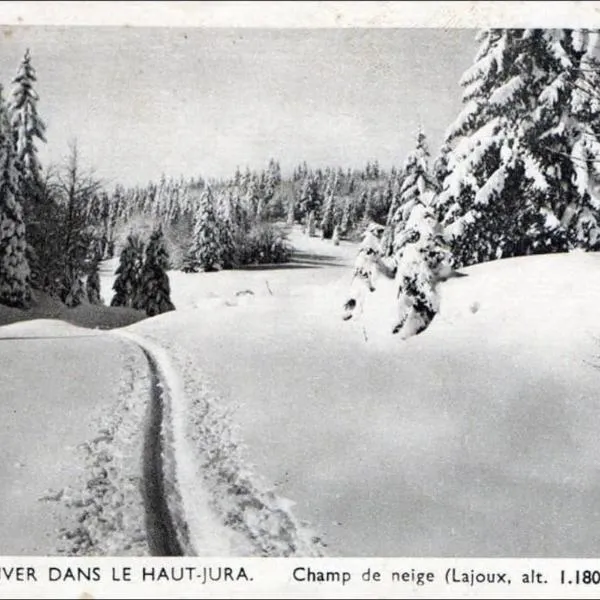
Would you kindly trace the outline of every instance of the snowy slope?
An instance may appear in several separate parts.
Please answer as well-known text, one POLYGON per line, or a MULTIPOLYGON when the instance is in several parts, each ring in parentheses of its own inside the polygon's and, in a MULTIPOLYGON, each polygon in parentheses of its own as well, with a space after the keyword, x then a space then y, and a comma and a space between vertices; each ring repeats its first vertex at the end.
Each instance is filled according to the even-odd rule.
POLYGON ((293 513, 323 535, 332 555, 574 556, 595 554, 600 527, 596 514, 600 496, 597 432, 600 424, 596 401, 600 372, 594 366, 600 330, 600 257, 592 254, 545 256, 498 261, 464 270, 468 277, 452 279, 442 285, 442 311, 423 335, 403 341, 390 334, 394 312, 394 285, 380 279, 359 321, 341 322, 341 308, 351 277, 350 265, 355 247, 296 236, 295 243, 309 244, 311 268, 266 269, 210 274, 173 274, 171 281, 177 311, 141 322, 127 329, 166 347, 190 394, 207 387, 244 447, 236 447, 235 460, 244 460, 253 480, 294 501, 293 513))

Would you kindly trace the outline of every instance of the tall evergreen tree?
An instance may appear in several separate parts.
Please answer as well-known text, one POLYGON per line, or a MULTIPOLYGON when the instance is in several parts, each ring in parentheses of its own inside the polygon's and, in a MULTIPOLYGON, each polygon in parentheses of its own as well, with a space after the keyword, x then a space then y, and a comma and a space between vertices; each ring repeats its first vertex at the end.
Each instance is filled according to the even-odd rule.
POLYGON ((192 243, 190 249, 190 254, 192 259, 198 267, 207 272, 218 270, 221 265, 222 251, 220 244, 219 227, 216 214, 214 198, 211 190, 208 186, 201 197, 195 220, 192 243))
POLYGON ((45 125, 38 114, 37 105, 39 98, 34 86, 37 80, 35 70, 31 64, 31 58, 29 50, 27 50, 21 63, 16 76, 13 81, 13 89, 10 103, 11 121, 15 132, 18 164, 22 174, 26 179, 39 180, 41 173, 41 166, 37 155, 36 140, 46 143, 45 134, 45 125))
POLYGON ((322 205, 322 197, 317 177, 309 174, 304 180, 301 191, 299 205, 301 215, 305 220, 311 212, 313 213, 316 220, 320 213, 322 205))
POLYGON ((121 306, 139 308, 141 303, 140 297, 142 286, 142 280, 141 282, 144 254, 144 247, 141 237, 132 233, 128 235, 125 245, 120 253, 119 265, 116 271, 116 278, 113 284, 114 295, 110 306, 121 306))
POLYGON ((141 278, 141 284, 140 299, 137 308, 144 310, 148 316, 155 316, 175 309, 170 297, 170 284, 167 272, 169 265, 169 258, 162 231, 160 227, 152 232, 147 247, 141 278))
POLYGON ((323 239, 331 239, 335 223, 334 224, 335 210, 335 196, 332 188, 328 194, 323 211, 323 217, 321 223, 322 235, 323 239))
POLYGON ((403 166, 403 176, 401 182, 392 195, 392 203, 388 212, 388 217, 382 245, 384 255, 390 255, 394 250, 394 240, 403 230, 414 206, 419 203, 423 203, 424 198, 429 197, 435 189, 435 183, 429 169, 429 160, 430 156, 425 134, 420 130, 417 135, 416 147, 414 151, 409 154, 403 166))
POLYGON ((31 301, 30 270, 26 254, 27 249, 25 225, 23 219, 22 208, 16 196, 17 178, 16 160, 12 132, 5 105, 0 100, 0 259, 0 303, 17 307, 27 307, 31 301))
POLYGON ((340 225, 340 235, 346 235, 349 231, 353 224, 351 219, 352 209, 351 204, 351 200, 350 196, 347 196, 344 201, 343 208, 340 225))
POLYGON ((232 198, 229 194, 225 194, 220 197, 217 209, 218 236, 220 251, 220 258, 219 263, 223 269, 232 269, 236 264, 236 248, 234 238, 234 226, 232 218, 233 214, 232 198))

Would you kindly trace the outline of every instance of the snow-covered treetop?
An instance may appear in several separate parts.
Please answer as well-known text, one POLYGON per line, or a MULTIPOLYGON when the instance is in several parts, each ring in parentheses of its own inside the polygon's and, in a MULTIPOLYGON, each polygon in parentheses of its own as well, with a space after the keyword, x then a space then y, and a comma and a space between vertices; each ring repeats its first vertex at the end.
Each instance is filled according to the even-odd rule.
POLYGON ((45 133, 46 127, 43 121, 39 116, 37 110, 38 95, 34 88, 34 84, 37 80, 34 68, 31 64, 31 57, 28 49, 13 81, 13 87, 10 104, 11 118, 12 125, 15 129, 17 137, 17 155, 25 174, 29 176, 38 177, 41 168, 37 158, 37 150, 35 146, 35 139, 46 142, 45 133))

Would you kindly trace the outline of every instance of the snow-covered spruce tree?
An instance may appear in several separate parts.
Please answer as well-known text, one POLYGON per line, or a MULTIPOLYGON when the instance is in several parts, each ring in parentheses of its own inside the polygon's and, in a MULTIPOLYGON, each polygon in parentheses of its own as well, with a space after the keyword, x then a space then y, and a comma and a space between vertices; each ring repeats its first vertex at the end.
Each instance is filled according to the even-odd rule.
POLYGON ((547 181, 547 190, 543 198, 544 204, 538 200, 547 219, 558 218, 570 248, 578 247, 587 250, 596 250, 600 248, 600 107, 600 35, 598 30, 559 30, 543 30, 544 46, 554 65, 549 79, 539 97, 529 143, 539 157, 540 175, 547 181))
POLYGON ((116 271, 116 278, 113 285, 114 294, 111 302, 111 306, 117 306, 136 307, 140 304, 141 284, 141 277, 143 265, 144 251, 144 247, 141 237, 132 233, 128 235, 125 245, 120 253, 119 265, 116 271))
POLYGON ((393 257, 396 269, 398 320, 391 331, 395 334, 399 333, 403 339, 419 334, 427 328, 439 310, 439 298, 437 286, 440 279, 440 273, 448 264, 451 259, 449 249, 445 246, 441 228, 430 205, 428 196, 420 196, 415 200, 401 232, 397 232, 394 241, 394 250, 393 257))
POLYGON ((4 104, 0 102, 0 283, 0 304, 18 307, 27 307, 31 302, 30 270, 26 254, 27 249, 25 225, 23 220, 22 209, 16 197, 17 173, 14 146, 11 127, 4 104))
POLYGON ((318 180, 316 176, 310 174, 306 176, 303 182, 300 194, 299 207, 301 215, 305 222, 312 211, 317 219, 322 207, 323 202, 318 180))
POLYGON ((213 194, 208 186, 201 196, 199 206, 195 218, 192 242, 189 253, 192 259, 198 267, 206 272, 217 271, 221 266, 222 250, 220 244, 219 225, 217 219, 213 194))
POLYGON ((384 255, 390 255, 394 250, 396 236, 400 235, 405 227, 413 208, 419 203, 423 203, 425 197, 429 198, 435 189, 435 184, 429 169, 429 153, 425 134, 420 130, 417 135, 416 147, 414 151, 409 154, 403 166, 403 177, 393 196, 386 225, 386 229, 382 243, 384 255))
POLYGON ((35 70, 31 64, 31 58, 29 50, 27 50, 21 63, 16 76, 13 81, 13 88, 10 103, 11 121, 16 140, 17 159, 21 175, 27 180, 38 180, 41 173, 41 166, 37 155, 36 140, 46 143, 45 134, 45 124, 38 115, 37 106, 39 98, 34 88, 37 79, 35 70))
POLYGON ((220 250, 220 258, 219 263, 223 269, 230 269, 235 267, 236 263, 236 247, 234 237, 233 212, 232 199, 229 194, 225 194, 220 197, 217 208, 218 237, 220 250))
POLYGON ((600 76, 595 66, 598 49, 598 33, 564 30, 485 30, 478 35, 481 45, 474 64, 462 77, 464 109, 447 132, 446 144, 452 146, 447 155, 447 174, 436 202, 437 213, 443 221, 458 265, 466 265, 502 257, 560 251, 575 247, 594 249, 598 244, 598 200, 595 193, 599 167, 592 157, 598 156, 598 105, 597 92, 600 76))
POLYGON ((145 258, 141 276, 141 284, 139 300, 136 307, 145 311, 148 316, 153 316, 176 309, 170 298, 170 285, 167 271, 169 267, 169 258, 162 231, 160 227, 152 232, 146 250, 145 258))
POLYGON ((344 201, 343 208, 340 225, 340 235, 347 235, 353 225, 351 218, 352 212, 352 208, 351 203, 352 201, 350 196, 347 196, 344 201))
POLYGON ((334 227, 335 207, 335 195, 333 189, 331 189, 328 194, 326 200, 323 211, 323 217, 321 221, 322 237, 324 239, 331 239, 334 227))

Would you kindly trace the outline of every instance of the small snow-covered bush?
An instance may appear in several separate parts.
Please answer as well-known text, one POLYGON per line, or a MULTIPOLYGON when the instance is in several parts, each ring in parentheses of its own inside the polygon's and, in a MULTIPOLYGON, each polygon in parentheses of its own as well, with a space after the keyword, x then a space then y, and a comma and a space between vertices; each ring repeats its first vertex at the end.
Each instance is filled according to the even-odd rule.
POLYGON ((275 226, 269 223, 260 223, 251 228, 248 233, 237 237, 236 241, 238 258, 237 263, 241 265, 282 263, 290 261, 292 253, 292 248, 288 241, 284 232, 275 226))

